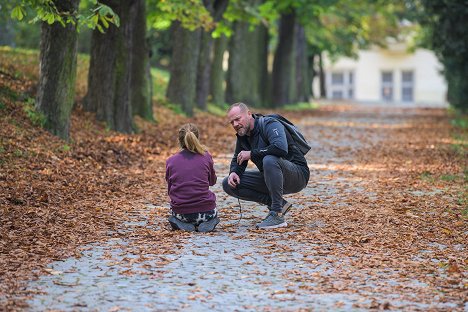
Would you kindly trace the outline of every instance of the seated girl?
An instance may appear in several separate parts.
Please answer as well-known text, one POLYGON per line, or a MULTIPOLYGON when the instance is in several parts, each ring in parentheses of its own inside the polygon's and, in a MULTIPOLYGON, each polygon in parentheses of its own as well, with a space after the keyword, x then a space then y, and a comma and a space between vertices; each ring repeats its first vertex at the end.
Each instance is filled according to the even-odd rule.
POLYGON ((216 183, 217 177, 213 165, 213 160, 206 147, 201 144, 199 140, 199 133, 198 128, 193 124, 189 123, 184 125, 179 129, 178 138, 179 144, 182 150, 168 158, 166 162, 166 177, 172 215, 168 218, 173 230, 177 230, 207 232, 212 231, 220 221, 217 215, 215 194, 208 189, 216 183))

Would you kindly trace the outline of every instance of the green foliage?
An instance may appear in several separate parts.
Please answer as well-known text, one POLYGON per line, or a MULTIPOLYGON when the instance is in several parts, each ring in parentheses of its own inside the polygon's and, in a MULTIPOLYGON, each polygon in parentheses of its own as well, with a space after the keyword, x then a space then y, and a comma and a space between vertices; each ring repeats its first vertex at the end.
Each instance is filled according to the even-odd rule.
POLYGON ((30 98, 28 98, 25 102, 23 108, 24 111, 33 124, 33 125, 37 126, 44 127, 44 126, 46 122, 46 116, 35 109, 35 103, 34 99, 30 98))
POLYGON ((71 150, 71 147, 69 145, 65 144, 63 145, 62 145, 61 149, 63 152, 67 152, 71 150))
POLYGON ((468 156, 468 115, 455 111, 454 118, 450 121, 454 128, 453 127, 452 137, 455 139, 456 143, 451 145, 453 149, 460 157, 464 158, 468 156))
POLYGON ((6 108, 5 104, 2 102, 0 102, 0 110, 2 110, 6 108))
POLYGON ((468 58, 468 33, 466 30, 466 22, 468 19, 468 8, 466 1, 442 0, 438 1, 426 0, 422 0, 422 9, 416 19, 425 27, 423 42, 430 48, 434 50, 439 59, 444 66, 444 73, 448 86, 448 99, 451 105, 463 112, 468 112, 468 81, 466 78, 468 75, 468 65, 466 61, 468 58))
POLYGON ((173 0, 169 1, 151 0, 147 0, 147 7, 152 9, 147 11, 147 20, 149 26, 160 30, 169 28, 173 21, 179 21, 183 27, 193 31, 197 28, 202 27, 206 30, 213 29, 215 26, 211 15, 205 7, 202 0, 173 0))
POLYGON ((457 116, 452 120, 451 119, 451 123, 454 127, 459 128, 462 130, 468 130, 468 115, 462 115, 460 114, 457 116))
POLYGON ((22 21, 26 17, 31 16, 29 23, 45 22, 49 24, 60 23, 63 27, 70 23, 77 26, 78 31, 82 27, 87 27, 92 29, 97 28, 101 33, 112 24, 119 26, 120 22, 119 18, 109 6, 103 4, 96 0, 82 1, 80 8, 85 12, 75 11, 71 12, 67 11, 63 11, 58 8, 55 1, 51 0, 15 0, 10 2, 6 8, 11 10, 10 17, 14 20, 22 21))

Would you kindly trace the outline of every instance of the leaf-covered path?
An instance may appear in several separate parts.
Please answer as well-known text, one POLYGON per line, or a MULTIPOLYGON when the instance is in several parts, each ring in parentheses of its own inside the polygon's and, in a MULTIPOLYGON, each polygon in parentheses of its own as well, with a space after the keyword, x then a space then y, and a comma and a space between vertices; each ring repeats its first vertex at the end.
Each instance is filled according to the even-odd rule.
POLYGON ((223 194, 220 184, 228 169, 229 151, 218 153, 215 161, 219 180, 214 188, 222 221, 214 233, 171 233, 166 222, 167 205, 163 200, 137 203, 129 221, 119 227, 119 236, 105 242, 86 245, 78 256, 51 263, 38 279, 29 283, 27 288, 37 293, 28 300, 31 311, 55 310, 122 311, 212 310, 217 311, 248 310, 327 310, 358 311, 371 309, 422 310, 450 310, 467 311, 467 220, 459 199, 462 188, 460 162, 450 145, 450 135, 446 117, 442 110, 390 108, 357 106, 327 106, 312 114, 291 116, 304 131, 312 143, 313 149, 308 155, 311 175, 308 187, 302 193, 286 196, 295 205, 287 217, 288 228, 268 232, 255 230, 255 225, 266 213, 265 207, 243 201, 241 221, 237 201, 223 194), (450 174, 454 179, 443 179, 450 174))

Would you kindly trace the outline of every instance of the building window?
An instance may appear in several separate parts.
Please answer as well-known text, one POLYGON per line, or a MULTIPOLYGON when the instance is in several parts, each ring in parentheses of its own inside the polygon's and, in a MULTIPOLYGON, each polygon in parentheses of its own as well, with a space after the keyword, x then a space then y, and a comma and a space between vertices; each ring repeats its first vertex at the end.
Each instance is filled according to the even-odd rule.
POLYGON ((384 71, 381 76, 382 86, 381 92, 382 98, 385 101, 392 101, 393 99, 393 87, 394 89, 393 82, 393 72, 389 71, 384 71))
POLYGON ((329 84, 329 87, 327 91, 328 95, 328 98, 337 99, 352 99, 354 95, 354 87, 353 83, 354 79, 354 73, 351 71, 340 71, 338 72, 332 72, 329 76, 328 80, 329 84))
POLYGON ((335 99, 343 99, 343 92, 341 91, 333 91, 332 94, 332 98, 335 99))
POLYGON ((342 73, 332 73, 332 85, 343 85, 344 83, 344 74, 342 73))
POLYGON ((414 92, 414 75, 413 71, 402 71, 402 87, 401 94, 403 103, 404 102, 413 102, 414 98, 413 94, 414 92))

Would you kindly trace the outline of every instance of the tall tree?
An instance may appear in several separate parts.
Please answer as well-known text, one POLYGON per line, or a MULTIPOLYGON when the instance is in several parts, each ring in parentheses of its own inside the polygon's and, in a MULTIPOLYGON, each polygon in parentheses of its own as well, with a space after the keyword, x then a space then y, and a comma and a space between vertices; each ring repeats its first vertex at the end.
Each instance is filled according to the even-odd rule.
MULTIPOLYGON (((201 32, 200 49, 196 82, 196 101, 197 107, 203 110, 206 110, 206 103, 210 88, 210 82, 212 58, 213 40, 212 36, 213 29, 201 32)), ((203 0, 204 5, 212 17, 214 22, 218 22, 221 18, 228 5, 228 0, 203 0)))
MULTIPOLYGON (((102 2, 112 8, 116 14, 120 16, 120 27, 110 26, 106 33, 95 30, 92 36, 90 63, 88 82, 88 92, 83 106, 87 110, 96 112, 97 118, 106 122, 109 127, 114 130, 126 133, 130 133, 134 131, 132 116, 132 105, 131 83, 136 81, 135 77, 132 81, 132 53, 134 44, 144 44, 144 42, 135 42, 133 36, 133 31, 136 20, 131 14, 134 10, 134 6, 138 5, 138 1, 103 0, 102 2)), ((148 53, 138 56, 145 58, 149 57, 148 53)), ((147 71, 143 71, 138 74, 145 75, 147 71)), ((140 83, 145 80, 141 79, 140 83)))
POLYGON ((153 27, 163 29, 167 25, 171 25, 172 45, 172 52, 170 68, 170 79, 166 93, 167 100, 173 104, 180 105, 185 113, 189 115, 193 115, 193 110, 196 99, 196 84, 198 60, 200 52, 201 26, 206 30, 213 28, 213 19, 202 1, 194 1, 176 0, 170 1, 148 0, 152 8, 149 15, 150 25, 153 27))
POLYGON ((266 64, 267 56, 264 48, 267 44, 267 31, 263 25, 256 25, 251 31, 250 26, 247 22, 238 21, 234 23, 232 36, 229 45, 229 51, 228 70, 226 84, 226 102, 231 103, 242 101, 257 107, 264 104, 263 93, 264 82, 268 80, 265 74, 267 70, 266 64))
POLYGON ((196 85, 197 69, 200 47, 201 28, 192 31, 183 27, 180 22, 174 22, 172 27, 173 49, 171 67, 170 71, 171 75, 166 95, 170 103, 179 104, 184 112, 189 116, 193 115, 194 104, 196 93, 196 85))
POLYGON ((294 36, 296 37, 295 44, 296 44, 295 63, 296 66, 295 73, 296 74, 295 81, 293 82, 296 87, 294 102, 308 102, 311 95, 311 81, 309 77, 310 73, 309 68, 308 48, 305 33, 304 27, 300 24, 296 24, 295 29, 294 36))
POLYGON ((228 38, 224 35, 219 36, 221 37, 216 38, 214 42, 213 57, 210 80, 210 92, 212 96, 212 101, 214 104, 221 105, 225 103, 225 96, 224 88, 225 74, 223 66, 224 54, 227 48, 228 38))
POLYGON ((133 114, 140 116, 144 119, 154 121, 152 102, 152 84, 150 68, 150 58, 149 60, 150 50, 146 34, 147 33, 146 16, 146 5, 145 0, 134 0, 135 4, 131 7, 130 18, 130 31, 133 44, 130 45, 131 64, 130 99, 133 114))
POLYGON ((466 31, 468 16, 468 7, 466 1, 451 1, 447 0, 435 1, 422 0, 424 10, 419 17, 419 21, 423 24, 425 32, 425 43, 429 48, 433 49, 441 62, 444 66, 444 75, 448 84, 448 90, 447 94, 449 103, 459 110, 466 113, 468 112, 468 82, 467 78, 468 74, 468 35, 466 31))
POLYGON ((76 71, 77 27, 85 26, 91 28, 97 27, 102 31, 109 26, 109 23, 118 24, 118 18, 110 8, 102 4, 92 7, 92 14, 83 15, 78 13, 79 0, 45 1, 26 0, 20 1, 14 0, 7 3, 7 8, 11 9, 11 17, 21 21, 26 16, 29 8, 36 14, 32 22, 43 21, 42 28, 40 49, 41 49, 40 75, 36 105, 36 109, 46 116, 45 127, 52 133, 64 139, 69 139, 70 116, 74 97, 76 71))
MULTIPOLYGON (((69 139, 70 115, 73 105, 75 90, 76 71, 77 37, 76 24, 69 23, 64 27, 58 23, 50 24, 42 22, 40 65, 40 76, 36 104, 36 108, 46 116, 46 120, 45 127, 52 133, 64 139, 69 139)), ((78 8, 79 0, 66 0, 62 1, 54 1, 57 10, 63 14, 68 14, 73 15, 78 8)))
POLYGON ((283 13, 280 20, 278 45, 275 53, 273 66, 272 81, 272 101, 274 106, 277 107, 290 103, 295 99, 295 90, 293 82, 296 77, 295 74, 295 41, 296 37, 294 36, 296 24, 296 16, 294 11, 289 13, 283 13))

